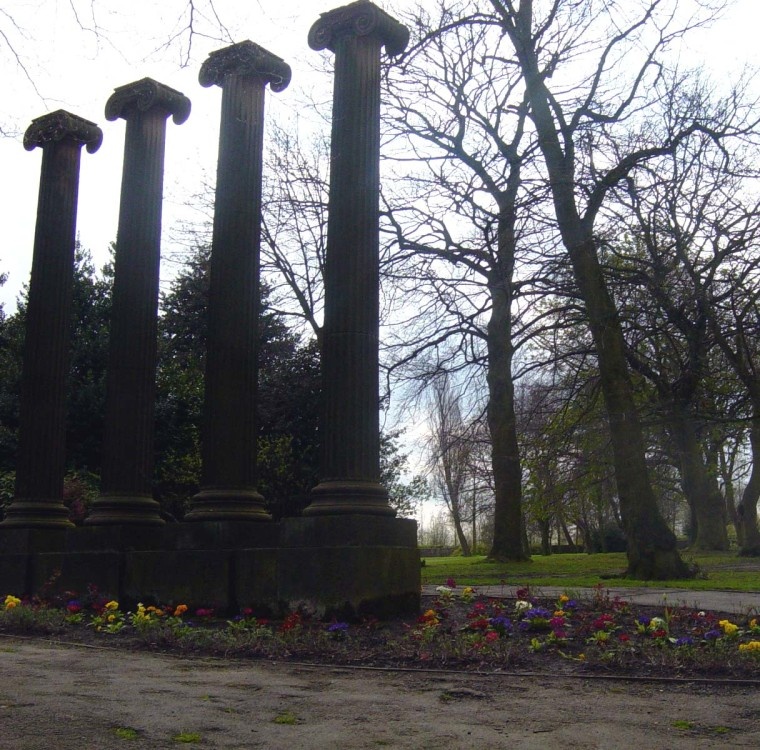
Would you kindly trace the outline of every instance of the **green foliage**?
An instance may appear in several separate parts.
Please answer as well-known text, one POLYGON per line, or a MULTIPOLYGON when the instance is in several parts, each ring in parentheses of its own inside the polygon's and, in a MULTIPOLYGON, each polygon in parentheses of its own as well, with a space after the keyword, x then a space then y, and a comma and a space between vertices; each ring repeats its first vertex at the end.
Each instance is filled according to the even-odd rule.
POLYGON ((113 730, 116 737, 123 740, 133 740, 138 739, 139 733, 135 729, 127 727, 115 727, 113 730))
MULTIPOLYGON (((74 472, 99 473, 105 396, 105 382, 108 353, 108 337, 112 280, 107 269, 100 276, 96 273, 88 252, 79 246, 76 249, 72 296, 72 321, 66 433, 67 467, 74 472)), ((19 299, 17 311, 9 317, 0 316, 0 469, 11 470, 14 466, 17 444, 18 417, 26 312, 26 290, 19 299)))
POLYGON ((200 742, 202 738, 200 734, 195 732, 182 732, 173 736, 172 738, 175 742, 184 743, 196 743, 200 742))
MULTIPOLYGON (((198 490, 201 466, 201 440, 210 252, 208 247, 198 247, 161 301, 160 336, 156 415, 156 495, 166 510, 179 517, 183 514, 187 500, 198 490)), ((262 308, 259 347, 259 407, 258 486, 275 518, 298 514, 308 502, 308 492, 317 482, 317 437, 320 382, 318 349, 313 341, 304 343, 287 328, 282 317, 268 308, 268 289, 261 286, 262 308)))
POLYGON ((390 502, 400 517, 414 517, 419 506, 431 497, 431 489, 427 480, 424 476, 416 475, 406 482, 405 477, 409 464, 408 454, 402 453, 399 444, 403 431, 397 430, 388 433, 382 433, 380 440, 380 453, 381 483, 388 489, 390 502))
POLYGON ((297 717, 290 711, 287 711, 279 715, 274 718, 273 721, 275 724, 286 725, 294 725, 298 723, 297 717))

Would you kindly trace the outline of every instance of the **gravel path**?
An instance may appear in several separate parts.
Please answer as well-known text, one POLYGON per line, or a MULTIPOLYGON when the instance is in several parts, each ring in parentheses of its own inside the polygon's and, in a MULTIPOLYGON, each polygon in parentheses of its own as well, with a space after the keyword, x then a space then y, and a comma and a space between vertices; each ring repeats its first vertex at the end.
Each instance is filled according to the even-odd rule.
POLYGON ((0 639, 0 749, 5 750, 72 750, 181 747, 180 732, 191 746, 202 748, 265 748, 272 750, 381 748, 509 749, 666 747, 674 750, 708 748, 760 748, 760 689, 748 686, 712 686, 599 680, 353 670, 172 656, 97 648, 84 648, 9 637, 0 639))

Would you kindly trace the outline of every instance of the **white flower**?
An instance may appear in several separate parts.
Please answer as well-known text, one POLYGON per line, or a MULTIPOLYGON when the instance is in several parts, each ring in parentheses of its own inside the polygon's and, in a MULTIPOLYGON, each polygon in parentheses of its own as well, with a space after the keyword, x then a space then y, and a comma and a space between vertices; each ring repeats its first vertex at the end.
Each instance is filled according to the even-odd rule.
POLYGON ((518 600, 515 604, 515 611, 519 613, 520 612, 526 611, 531 608, 530 602, 523 600, 518 600))
POLYGON ((453 589, 443 585, 436 587, 436 590, 440 595, 445 596, 451 596, 453 593, 453 589))

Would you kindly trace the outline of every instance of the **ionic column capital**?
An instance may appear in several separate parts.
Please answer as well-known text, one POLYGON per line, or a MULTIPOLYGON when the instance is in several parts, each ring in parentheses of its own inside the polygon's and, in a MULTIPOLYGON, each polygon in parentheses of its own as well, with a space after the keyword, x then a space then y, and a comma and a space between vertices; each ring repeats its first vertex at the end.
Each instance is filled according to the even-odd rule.
POLYGON ((230 75, 241 75, 261 78, 265 85, 269 83, 273 92, 280 92, 287 88, 291 79, 291 68, 285 61, 250 40, 246 40, 228 47, 212 52, 202 66, 199 75, 199 81, 202 86, 209 87, 213 85, 222 86, 226 77, 230 75))
POLYGON ((189 116, 191 108, 191 101, 180 92, 149 78, 145 78, 138 81, 116 88, 106 104, 105 115, 107 120, 112 121, 119 118, 128 119, 129 115, 135 111, 145 112, 155 108, 161 108, 166 112, 166 116, 172 115, 175 124, 182 124, 189 116))
POLYGON ((26 150, 31 151, 38 146, 42 147, 49 143, 59 142, 65 140, 72 140, 86 147, 89 153, 95 153, 101 145, 103 137, 102 130, 94 123, 63 110, 58 110, 33 120, 24 135, 23 143, 26 150))
POLYGON ((344 36, 373 36, 379 39, 389 55, 399 55, 406 47, 409 40, 409 32, 407 28, 391 16, 368 0, 357 0, 357 1, 322 14, 319 20, 312 25, 308 37, 309 46, 315 50, 329 49, 334 52, 337 41, 344 36))

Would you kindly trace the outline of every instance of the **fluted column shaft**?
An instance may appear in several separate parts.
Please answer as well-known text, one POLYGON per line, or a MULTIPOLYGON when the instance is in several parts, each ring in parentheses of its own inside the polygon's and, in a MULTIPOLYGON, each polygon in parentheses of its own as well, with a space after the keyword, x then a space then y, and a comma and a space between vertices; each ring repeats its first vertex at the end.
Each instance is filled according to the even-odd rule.
POLYGON ((284 90, 290 79, 290 68, 281 60, 249 40, 212 53, 202 67, 199 77, 202 86, 218 85, 223 89, 215 207, 210 273, 209 317, 206 365, 201 490, 194 498, 186 520, 269 520, 262 497, 257 490, 257 390, 260 296, 259 286, 265 89, 269 82, 274 90, 284 90))
POLYGON ((28 527, 69 527, 68 513, 63 504, 63 481, 65 465, 66 382, 68 370, 77 206, 81 147, 86 144, 90 153, 98 149, 103 134, 94 124, 63 111, 59 111, 33 121, 25 136, 25 147, 30 150, 39 145, 43 152, 33 258, 27 306, 20 409, 19 441, 14 500, 8 509, 3 526, 28 527))
POLYGON ((126 121, 125 151, 115 261, 106 398, 101 493, 85 523, 159 525, 163 523, 158 503, 152 498, 158 301, 164 160, 167 117, 172 113, 180 123, 189 115, 189 101, 178 92, 146 79, 117 90, 106 109, 107 118, 123 117, 126 121))
POLYGON ((323 15, 310 32, 310 45, 316 49, 328 47, 335 53, 335 68, 328 226, 325 278, 325 312, 322 355, 323 414, 321 428, 321 481, 313 491, 313 501, 306 514, 359 513, 394 515, 385 489, 380 483, 379 448, 379 195, 380 56, 383 45, 404 48, 408 35, 404 28, 369 2, 358 2, 323 15))

